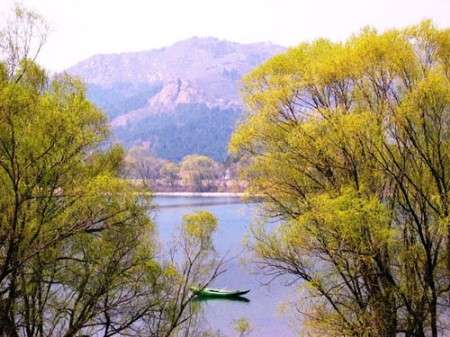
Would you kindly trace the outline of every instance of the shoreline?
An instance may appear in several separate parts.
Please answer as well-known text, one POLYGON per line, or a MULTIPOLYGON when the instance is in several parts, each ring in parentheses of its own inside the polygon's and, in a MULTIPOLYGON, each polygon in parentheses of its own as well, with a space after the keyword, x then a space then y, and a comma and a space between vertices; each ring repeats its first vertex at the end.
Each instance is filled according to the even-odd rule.
POLYGON ((241 198, 243 197, 247 194, 240 192, 155 192, 151 194, 154 196, 179 197, 220 197, 241 198))

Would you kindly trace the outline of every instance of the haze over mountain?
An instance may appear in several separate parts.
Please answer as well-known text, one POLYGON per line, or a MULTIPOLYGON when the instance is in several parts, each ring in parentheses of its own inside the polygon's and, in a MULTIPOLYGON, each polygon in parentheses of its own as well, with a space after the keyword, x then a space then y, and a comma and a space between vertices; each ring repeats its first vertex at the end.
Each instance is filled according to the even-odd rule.
POLYGON ((173 160, 179 160, 185 155, 195 153, 205 154, 217 160, 224 160, 226 156, 226 147, 232 131, 242 112, 242 106, 239 95, 239 81, 243 75, 259 64, 276 54, 282 52, 285 48, 269 43, 242 44, 211 38, 198 38, 194 37, 165 48, 139 52, 116 54, 96 55, 68 69, 67 72, 84 80, 87 84, 89 97, 109 115, 115 138, 129 148, 136 145, 145 146, 157 156, 173 160))

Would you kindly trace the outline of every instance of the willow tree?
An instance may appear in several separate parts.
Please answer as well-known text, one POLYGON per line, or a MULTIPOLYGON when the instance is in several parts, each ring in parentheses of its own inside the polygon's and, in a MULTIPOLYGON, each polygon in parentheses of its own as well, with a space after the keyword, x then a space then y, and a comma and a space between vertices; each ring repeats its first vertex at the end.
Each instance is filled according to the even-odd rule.
POLYGON ((232 151, 251 159, 243 174, 250 184, 250 192, 264 196, 266 216, 280 220, 275 228, 256 227, 253 231, 252 247, 266 272, 273 275, 289 275, 302 281, 309 300, 307 306, 299 308, 305 315, 303 328, 313 336, 436 336, 448 334, 450 271, 450 220, 449 216, 450 180, 450 30, 438 30, 428 21, 417 26, 380 33, 368 28, 344 42, 333 42, 323 39, 303 44, 273 58, 250 73, 244 80, 244 96, 250 114, 233 135, 230 147, 232 151))
POLYGON ((210 191, 214 189, 214 184, 219 174, 221 168, 219 166, 214 160, 206 156, 200 155, 186 155, 180 164, 179 175, 184 186, 191 188, 195 192, 210 191))
MULTIPOLYGON (((42 21, 39 16, 24 9, 16 9, 16 20, 0 32, 0 191, 0 337, 52 337, 136 335, 145 336, 173 336, 190 315, 189 308, 192 297, 186 295, 181 302, 176 295, 183 289, 188 289, 189 275, 156 257, 153 225, 147 214, 150 200, 139 194, 139 190, 120 177, 124 154, 120 147, 108 145, 108 125, 106 116, 87 99, 85 87, 77 80, 65 75, 49 78, 44 71, 31 60, 41 47, 42 36, 38 35, 38 42, 31 42, 42 21)), ((209 282, 206 273, 196 277, 201 284, 209 282)), ((202 262, 188 262, 193 270, 202 262)))

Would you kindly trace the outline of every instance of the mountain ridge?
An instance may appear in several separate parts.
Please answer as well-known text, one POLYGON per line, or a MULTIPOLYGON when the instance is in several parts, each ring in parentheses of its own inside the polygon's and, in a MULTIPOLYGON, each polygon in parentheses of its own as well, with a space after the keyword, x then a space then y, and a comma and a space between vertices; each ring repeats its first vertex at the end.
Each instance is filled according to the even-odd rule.
MULTIPOLYGON (((109 116, 116 140, 123 143, 127 147, 148 143, 155 154, 164 158, 176 160, 189 153, 189 147, 176 154, 167 153, 167 146, 163 149, 159 148, 160 137, 171 137, 164 134, 155 137, 158 125, 154 125, 155 118, 162 124, 172 125, 194 128, 190 115, 195 116, 199 128, 204 129, 201 133, 212 141, 222 144, 212 152, 206 149, 203 154, 208 154, 217 159, 223 160, 226 156, 226 144, 242 108, 239 92, 239 84, 242 76, 264 61, 286 48, 267 42, 242 44, 212 37, 194 37, 186 40, 179 41, 167 47, 136 52, 95 55, 67 69, 69 74, 79 77, 87 84, 89 97, 99 106, 105 110, 109 116), (227 125, 223 125, 227 131, 218 139, 208 133, 208 128, 214 133, 220 125, 213 124, 226 121, 227 125), (230 119, 222 115, 231 112, 234 117, 230 119), (202 112, 209 125, 202 121, 202 112)), ((197 143, 192 145, 192 151, 202 152, 197 143)), ((187 134, 189 130, 183 130, 183 134, 187 134)), ((164 139, 162 143, 169 144, 164 139)))

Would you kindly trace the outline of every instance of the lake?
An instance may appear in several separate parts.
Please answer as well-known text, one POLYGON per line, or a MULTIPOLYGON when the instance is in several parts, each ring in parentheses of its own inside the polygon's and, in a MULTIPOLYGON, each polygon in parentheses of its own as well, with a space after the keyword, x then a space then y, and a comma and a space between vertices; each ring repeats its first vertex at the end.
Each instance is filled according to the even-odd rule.
POLYGON ((240 262, 246 255, 242 242, 244 237, 247 233, 249 224, 255 219, 258 204, 244 204, 237 198, 230 198, 214 197, 210 198, 200 197, 165 197, 157 196, 154 200, 159 207, 155 216, 160 238, 163 243, 168 241, 172 238, 177 227, 181 222, 183 215, 200 210, 206 210, 211 212, 219 219, 219 227, 214 239, 216 250, 221 254, 227 254, 234 259, 227 264, 227 272, 214 281, 213 286, 234 289, 251 289, 250 293, 246 295, 250 302, 222 300, 210 300, 201 302, 204 317, 205 327, 214 331, 219 330, 227 336, 236 336, 237 334, 232 327, 234 321, 240 318, 245 318, 249 320, 253 328, 251 336, 271 337, 276 336, 295 336, 294 330, 290 326, 288 319, 281 314, 279 308, 280 303, 287 301, 294 290, 283 286, 280 281, 275 281, 268 286, 262 284, 268 280, 254 272, 254 268, 250 265, 244 265, 240 262))

